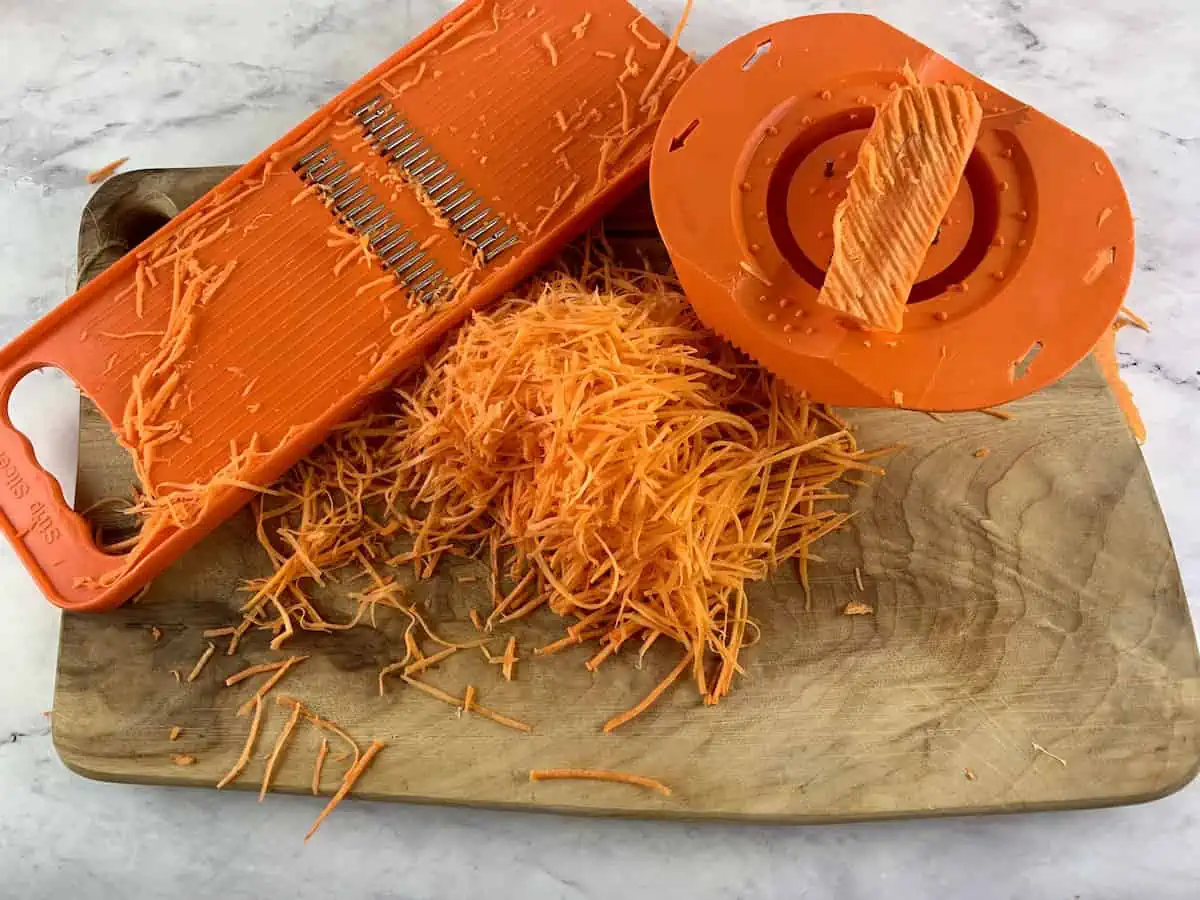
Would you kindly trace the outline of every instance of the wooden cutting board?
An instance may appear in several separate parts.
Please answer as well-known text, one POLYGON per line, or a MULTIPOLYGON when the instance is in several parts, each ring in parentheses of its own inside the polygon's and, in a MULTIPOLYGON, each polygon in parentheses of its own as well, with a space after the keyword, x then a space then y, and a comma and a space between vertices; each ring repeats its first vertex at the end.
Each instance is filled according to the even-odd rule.
MULTIPOLYGON (((762 625, 763 639, 743 657, 749 674, 721 706, 706 710, 688 686, 669 692, 653 710, 614 736, 601 735, 599 724, 646 693, 677 660, 657 646, 639 671, 630 657, 610 661, 594 677, 583 668, 587 648, 519 664, 517 681, 504 684, 478 654, 460 653, 429 680, 459 694, 468 682, 479 686, 483 703, 536 725, 528 737, 453 710, 409 689, 377 695, 377 670, 403 654, 403 619, 380 613, 377 628, 361 627, 332 640, 297 637, 293 651, 313 654, 286 682, 286 689, 363 740, 383 738, 389 745, 361 783, 361 795, 373 798, 598 813, 806 822, 971 812, 1079 807, 1149 800, 1178 789, 1195 776, 1200 758, 1200 663, 1174 555, 1144 462, 1095 364, 1089 359, 1057 385, 1012 406, 1012 422, 970 413, 935 419, 905 411, 863 411, 851 415, 866 446, 905 443, 883 480, 855 494, 856 526, 824 542, 808 610, 790 567, 752 590, 752 613, 762 625), (670 798, 618 785, 528 782, 530 767, 619 768, 658 777, 676 789, 670 798), (846 617, 841 610, 854 599, 876 608, 873 616, 846 617)), ((267 571, 245 515, 225 525, 160 579, 139 603, 104 617, 63 616, 53 737, 65 764, 88 777, 119 781, 212 786, 238 755, 248 723, 233 713, 252 688, 220 686, 226 674, 271 657, 260 636, 247 640, 237 656, 217 655, 194 684, 178 684, 171 671, 187 673, 207 645, 200 632, 235 621, 241 580, 267 571), (173 765, 176 752, 196 757, 194 767, 173 765), (177 743, 167 739, 174 725, 185 729, 177 743)), ((132 172, 106 183, 86 212, 80 242, 80 278, 86 280, 218 180, 228 169, 132 172)), ((77 508, 127 489, 129 468, 94 408, 82 402, 77 508)), ((461 561, 413 590, 450 635, 470 636, 466 610, 485 606, 483 565, 461 561)), ((317 739, 306 730, 293 745, 276 780, 282 790, 307 791, 317 739)), ((653 248, 652 222, 643 196, 610 221, 611 234, 653 248)), ((286 711, 271 705, 264 740, 242 786, 254 788, 286 711)), ((525 650, 562 633, 548 614, 515 631, 525 650)), ((330 765, 323 790, 335 788, 341 769, 330 765)))

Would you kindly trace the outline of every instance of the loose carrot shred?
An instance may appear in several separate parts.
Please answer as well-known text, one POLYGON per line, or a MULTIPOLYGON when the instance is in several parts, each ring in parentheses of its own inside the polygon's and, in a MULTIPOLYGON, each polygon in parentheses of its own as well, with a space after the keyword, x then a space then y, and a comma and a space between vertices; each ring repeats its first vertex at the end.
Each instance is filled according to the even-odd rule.
POLYGON ((197 761, 196 756, 185 754, 176 754, 171 756, 171 759, 174 765, 184 767, 195 765, 197 761))
POLYGON ((128 156, 113 161, 87 174, 86 178, 87 184, 95 184, 103 181, 110 177, 128 161, 128 156))
POLYGON ((275 768, 285 749, 293 731, 301 716, 303 709, 302 704, 297 701, 292 703, 292 712, 278 738, 266 765, 258 797, 259 803, 263 801, 268 791, 275 768))
POLYGON ((250 761, 261 724, 264 706, 260 696, 256 695, 253 699, 255 712, 243 750, 235 764, 217 785, 217 789, 222 789, 238 777, 250 761))
POLYGON ((457 652, 459 648, 453 647, 448 647, 430 656, 421 659, 405 667, 404 672, 405 675, 413 675, 428 669, 457 652))
POLYGON ((625 784, 643 787, 671 797, 672 791, 666 785, 655 779, 639 775, 615 771, 592 769, 571 769, 553 769, 531 770, 529 776, 531 783, 550 780, 591 780, 625 784))
POLYGON ((286 674, 294 666, 307 659, 307 656, 292 656, 258 689, 255 694, 238 709, 237 715, 241 717, 249 713, 252 704, 265 697, 286 674))
POLYGON ((978 411, 998 419, 1007 421, 1015 418, 1013 413, 995 408, 983 408, 978 411))
POLYGON ((327 738, 322 737, 320 747, 316 759, 312 778, 311 791, 314 796, 318 796, 320 792, 320 788, 324 763, 329 751, 329 742, 327 738))
POLYGON ((381 741, 374 741, 363 754, 361 759, 347 772, 339 789, 318 816, 308 831, 305 837, 306 842, 312 837, 325 820, 350 792, 363 773, 377 755, 386 745, 381 741))
POLYGON ((610 733, 617 728, 635 718, 651 706, 680 676, 691 663, 696 654, 692 653, 684 657, 670 674, 653 689, 645 698, 632 708, 606 722, 603 728, 604 733, 610 733))
POLYGON ((183 730, 180 726, 172 726, 169 732, 168 739, 172 742, 177 741, 181 735, 183 730))
POLYGON ((214 644, 210 642, 207 647, 186 678, 187 683, 194 682, 208 663, 214 654, 216 649, 214 644))
POLYGON ((288 664, 288 660, 282 660, 278 662, 253 665, 236 673, 226 678, 225 683, 226 687, 231 687, 253 676, 270 672, 274 672, 282 668, 288 664))
POLYGON ((510 637, 506 645, 502 665, 502 672, 503 676, 506 681, 512 681, 514 676, 514 669, 517 661, 516 650, 517 643, 515 637, 510 637))

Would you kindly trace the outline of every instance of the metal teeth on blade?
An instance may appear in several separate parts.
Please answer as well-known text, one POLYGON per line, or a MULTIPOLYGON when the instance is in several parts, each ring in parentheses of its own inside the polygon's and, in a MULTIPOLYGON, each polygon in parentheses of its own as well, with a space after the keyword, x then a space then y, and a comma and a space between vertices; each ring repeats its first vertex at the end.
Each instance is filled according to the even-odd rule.
POLYGON ((318 146, 302 157, 294 164, 293 169, 298 170, 302 168, 315 159, 320 154, 328 150, 330 145, 326 142, 318 146))
POLYGON ((436 265, 435 260, 428 260, 423 266, 411 272, 403 279, 403 283, 410 288, 417 280, 436 265))
MULTIPOLYGON (((395 265, 393 269, 394 274, 399 276, 417 265, 426 258, 426 254, 422 251, 418 251, 415 255, 408 257, 404 263, 395 265)), ((405 280, 406 284, 410 282, 405 280)), ((431 260, 430 265, 433 265, 431 260)))
POLYGON ((356 118, 358 118, 364 115, 382 101, 382 95, 378 95, 365 103, 354 111, 352 115, 356 118))
POLYGON ((392 113, 392 107, 390 103, 385 103, 375 107, 363 115, 358 117, 360 125, 367 126, 383 117, 392 113))
POLYGON ((330 194, 330 199, 334 202, 335 208, 339 201, 349 192, 354 190, 360 183, 359 178, 354 178, 349 183, 330 194))
POLYGON ((484 259, 485 263, 490 263, 505 252, 519 243, 519 237, 513 236, 508 239, 485 254, 484 259))
MULTIPOLYGON (((420 188, 439 214, 447 219, 461 239, 482 255, 484 262, 490 262, 520 241, 503 226, 503 217, 484 204, 480 196, 460 178, 452 166, 438 155, 432 145, 403 114, 380 96, 361 105, 354 114, 374 150, 390 164, 401 169, 409 181, 420 188)), ((417 285, 414 293, 423 297, 440 291, 440 284, 448 281, 443 272, 426 284, 417 285)), ((400 272, 413 261, 396 259, 394 263, 400 272)))

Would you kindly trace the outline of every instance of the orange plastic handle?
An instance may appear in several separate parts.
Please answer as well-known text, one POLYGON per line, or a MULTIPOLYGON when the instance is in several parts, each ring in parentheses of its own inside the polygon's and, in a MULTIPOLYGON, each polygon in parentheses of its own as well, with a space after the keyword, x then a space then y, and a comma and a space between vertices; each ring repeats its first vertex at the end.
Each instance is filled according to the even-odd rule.
POLYGON ((104 553, 95 544, 89 524, 70 507, 57 480, 41 466, 28 439, 14 427, 8 412, 9 399, 16 384, 31 372, 56 362, 27 360, 7 364, 0 373, 0 524, 25 565, 54 604, 72 611, 103 611, 119 606, 119 595, 80 588, 82 579, 97 579, 120 566, 121 558, 104 553))

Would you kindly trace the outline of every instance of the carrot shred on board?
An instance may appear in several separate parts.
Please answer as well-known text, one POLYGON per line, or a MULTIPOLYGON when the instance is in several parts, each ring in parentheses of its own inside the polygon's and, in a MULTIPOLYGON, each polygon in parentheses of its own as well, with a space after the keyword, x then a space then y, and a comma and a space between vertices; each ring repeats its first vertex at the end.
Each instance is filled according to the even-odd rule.
POLYGON ((1001 420, 1007 421, 1015 418, 1015 414, 996 408, 981 408, 979 412, 1001 420))
POLYGON ((658 780, 640 775, 615 771, 592 769, 553 769, 531 770, 528 776, 531 782, 554 780, 587 780, 617 783, 638 786, 655 791, 666 796, 672 796, 671 789, 658 780))
POLYGON ((209 642, 205 650, 185 679, 189 684, 196 680, 215 653, 216 648, 214 644, 209 642))
POLYGON ((506 681, 512 681, 514 676, 514 669, 517 661, 516 650, 517 643, 516 638, 510 636, 505 648, 502 664, 502 675, 506 681))
POLYGON ((217 785, 217 789, 222 789, 238 777, 250 761, 257 738, 261 724, 264 707, 261 697, 257 695, 253 698, 254 704, 254 715, 246 741, 241 754, 235 764, 217 785))
POLYGON ((303 710, 302 704, 297 701, 292 701, 292 712, 278 738, 267 761, 258 797, 260 803, 265 799, 275 768, 285 749, 296 725, 299 721, 303 710))
POLYGON ((126 156, 112 161, 101 167, 90 172, 86 176, 86 180, 88 184, 96 184, 109 178, 127 162, 130 157, 126 156))
POLYGON ((180 726, 172 726, 169 732, 168 739, 172 742, 177 741, 181 735, 183 730, 180 726))
POLYGON ((685 656, 665 679, 658 684, 652 691, 635 706, 623 713, 610 719, 603 727, 604 733, 610 733, 617 728, 635 718, 651 706, 682 674, 695 656, 694 652, 685 656))
POLYGON ((363 773, 377 755, 386 745, 381 741, 374 741, 363 754, 361 759, 347 772, 339 789, 318 816, 308 831, 305 837, 306 842, 312 837, 325 820, 350 792, 363 773))
POLYGON ((531 725, 496 712, 488 708, 473 702, 471 711, 488 719, 496 723, 517 731, 525 733, 533 733, 533 728, 531 725))
POLYGON ((322 737, 321 742, 314 765, 314 769, 312 777, 311 791, 314 796, 319 796, 324 763, 329 751, 329 742, 327 738, 322 737))
POLYGON ((231 687, 253 676, 277 671, 287 665, 288 660, 283 660, 273 663, 256 664, 231 675, 226 678, 225 683, 225 687, 231 687))
POLYGON ((195 756, 187 754, 176 754, 171 756, 171 759, 174 765, 184 767, 195 765, 198 759, 195 756))
POLYGON ((414 663, 407 665, 404 669, 404 675, 412 675, 426 670, 452 655, 458 652, 458 648, 450 647, 442 650, 430 656, 425 657, 414 663))
POLYGON ((273 689, 292 667, 306 660, 308 656, 293 656, 288 659, 268 680, 261 685, 254 695, 239 708, 237 714, 240 717, 249 713, 252 704, 263 698, 273 689))

